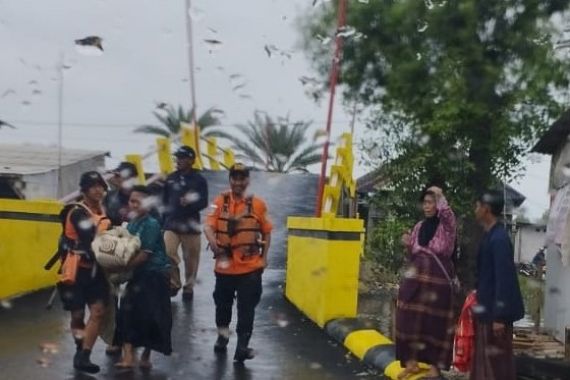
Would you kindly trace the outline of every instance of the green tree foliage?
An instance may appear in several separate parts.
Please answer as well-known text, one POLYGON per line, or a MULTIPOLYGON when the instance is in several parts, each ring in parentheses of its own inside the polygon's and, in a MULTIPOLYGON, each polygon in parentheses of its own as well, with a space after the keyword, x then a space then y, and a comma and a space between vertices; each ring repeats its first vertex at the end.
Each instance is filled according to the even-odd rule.
MULTIPOLYGON (((563 13, 568 7, 570 0, 378 0, 365 3, 348 1, 347 28, 341 31, 345 43, 340 78, 346 98, 357 101, 368 108, 370 115, 367 127, 378 139, 366 138, 362 145, 373 167, 380 167, 384 176, 390 180, 391 195, 381 200, 401 217, 414 218, 417 194, 428 183, 442 185, 459 216, 469 216, 475 194, 494 185, 495 178, 508 181, 520 174, 522 158, 536 139, 562 111, 561 101, 568 90, 570 67, 554 49, 553 44, 561 35, 563 13)), ((323 78, 327 78, 331 57, 330 49, 317 36, 334 36, 338 1, 328 8, 322 7, 303 21, 304 47, 323 78)), ((473 247, 477 241, 472 221, 464 234, 472 248, 470 252, 463 252, 474 257, 473 247)))
MULTIPOLYGON (((180 133, 181 123, 192 123, 193 109, 185 111, 182 106, 175 107, 171 105, 165 105, 164 108, 153 111, 155 118, 159 121, 160 125, 143 125, 136 128, 134 132, 156 135, 166 137, 176 136, 180 133)), ((216 136, 216 131, 212 128, 220 125, 220 117, 224 112, 215 108, 209 108, 198 118, 197 122, 201 129, 202 136, 216 136)))
POLYGON ((289 117, 272 118, 264 112, 256 112, 253 119, 244 125, 235 126, 246 138, 242 138, 230 133, 219 132, 218 136, 223 137, 231 141, 234 147, 239 153, 239 157, 249 160, 255 165, 267 171, 284 173, 296 171, 306 171, 308 166, 319 163, 321 159, 322 144, 308 143, 309 139, 305 136, 312 122, 305 121, 290 121, 289 117))

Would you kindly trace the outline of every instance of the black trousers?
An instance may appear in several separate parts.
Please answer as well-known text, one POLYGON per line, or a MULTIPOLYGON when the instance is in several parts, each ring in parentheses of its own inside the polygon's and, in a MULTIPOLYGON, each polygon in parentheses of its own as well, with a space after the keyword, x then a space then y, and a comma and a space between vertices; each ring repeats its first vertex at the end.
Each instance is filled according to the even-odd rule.
POLYGON ((217 327, 229 327, 232 317, 232 310, 234 298, 237 298, 237 303, 238 321, 236 330, 238 335, 251 335, 253 329, 253 325, 255 314, 255 308, 260 300, 262 292, 262 269, 254 272, 240 275, 228 275, 216 273, 216 283, 213 295, 216 307, 216 323, 217 327))

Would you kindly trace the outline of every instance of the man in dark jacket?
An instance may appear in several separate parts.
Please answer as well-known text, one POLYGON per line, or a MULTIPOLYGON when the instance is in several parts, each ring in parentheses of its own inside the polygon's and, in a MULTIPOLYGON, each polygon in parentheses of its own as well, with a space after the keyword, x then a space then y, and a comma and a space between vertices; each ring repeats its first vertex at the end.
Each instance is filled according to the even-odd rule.
POLYGON ((475 215, 478 222, 482 225, 486 232, 480 245, 478 256, 477 300, 479 304, 474 308, 475 318, 475 351, 470 379, 475 380, 516 380, 516 375, 513 356, 513 323, 524 316, 524 306, 519 286, 514 260, 513 246, 505 228, 498 220, 503 211, 504 203, 502 192, 494 191, 488 191, 479 198, 476 205, 475 215))
POLYGON ((112 171, 113 176, 109 180, 110 184, 112 185, 113 189, 107 193, 103 203, 105 211, 113 226, 120 226, 124 222, 128 222, 129 218, 128 217, 129 207, 128 203, 132 187, 136 184, 138 173, 136 166, 132 163, 128 162, 121 162, 117 168, 112 171))
POLYGON ((182 245, 183 258, 185 265, 185 282, 183 290, 183 300, 191 300, 193 296, 193 291, 199 264, 201 245, 200 211, 208 206, 208 187, 205 178, 193 168, 196 157, 195 151, 190 146, 182 146, 175 152, 177 171, 168 176, 164 188, 163 199, 166 209, 164 223, 164 237, 167 254, 172 262, 172 267, 170 279, 171 295, 175 295, 182 286, 180 277, 178 249, 182 245))

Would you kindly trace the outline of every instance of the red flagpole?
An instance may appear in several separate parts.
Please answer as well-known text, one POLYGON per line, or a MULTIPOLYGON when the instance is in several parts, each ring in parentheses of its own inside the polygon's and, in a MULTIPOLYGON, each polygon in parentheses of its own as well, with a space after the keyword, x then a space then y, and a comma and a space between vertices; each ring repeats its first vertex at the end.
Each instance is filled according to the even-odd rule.
POLYGON ((330 93, 326 127, 327 137, 324 146, 321 162, 321 170, 319 182, 317 202, 315 213, 316 217, 320 217, 322 209, 324 188, 326 180, 327 164, 331 132, 334 103, 336 89, 339 73, 343 42, 343 37, 338 35, 340 30, 346 25, 346 20, 347 0, 339 0, 337 28, 337 33, 335 37, 335 42, 336 46, 331 68, 330 77, 330 93))

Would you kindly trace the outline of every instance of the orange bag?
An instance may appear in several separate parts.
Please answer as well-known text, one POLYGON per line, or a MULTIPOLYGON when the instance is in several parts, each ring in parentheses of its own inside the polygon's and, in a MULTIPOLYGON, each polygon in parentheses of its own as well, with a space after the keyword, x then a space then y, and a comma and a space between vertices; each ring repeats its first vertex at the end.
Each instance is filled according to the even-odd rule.
POLYGON ((81 256, 72 252, 69 252, 66 257, 62 264, 59 276, 60 283, 67 285, 71 285, 75 284, 76 280, 77 272, 79 267, 81 256))

